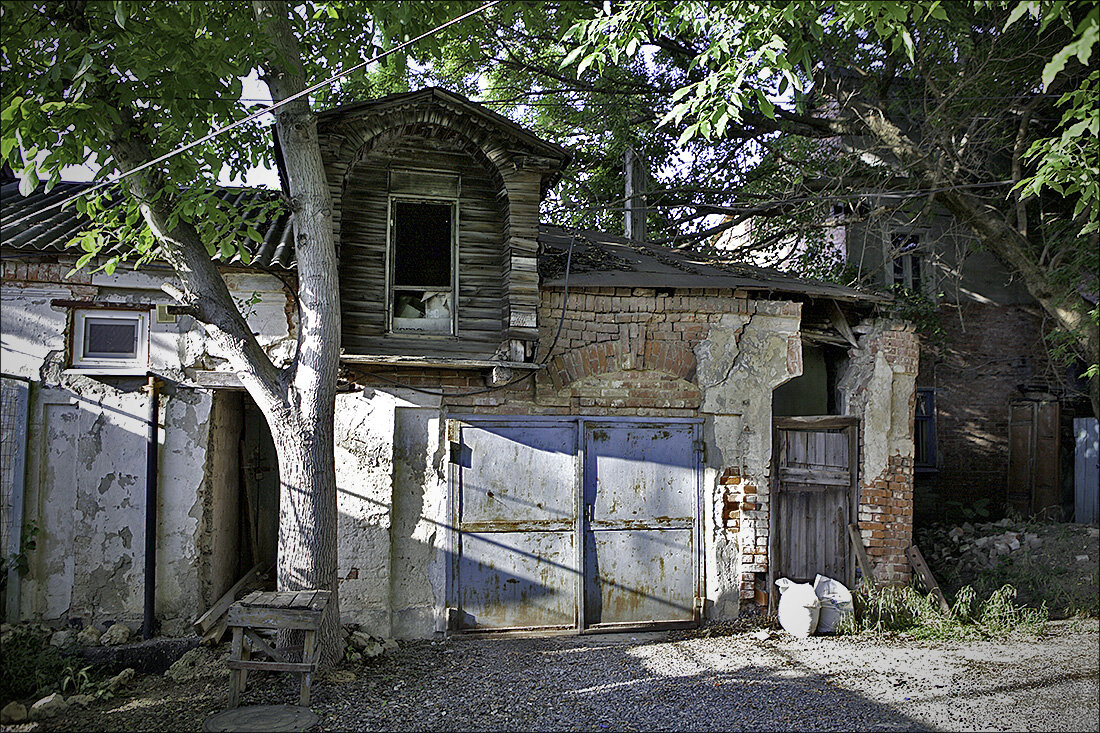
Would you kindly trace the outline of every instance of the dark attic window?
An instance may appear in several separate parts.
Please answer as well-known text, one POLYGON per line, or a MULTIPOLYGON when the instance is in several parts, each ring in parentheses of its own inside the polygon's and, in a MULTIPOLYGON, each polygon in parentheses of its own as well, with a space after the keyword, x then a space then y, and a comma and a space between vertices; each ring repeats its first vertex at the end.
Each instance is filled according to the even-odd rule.
POLYGON ((455 202, 394 199, 392 203, 391 242, 391 330, 417 332, 454 333, 454 314, 455 202))

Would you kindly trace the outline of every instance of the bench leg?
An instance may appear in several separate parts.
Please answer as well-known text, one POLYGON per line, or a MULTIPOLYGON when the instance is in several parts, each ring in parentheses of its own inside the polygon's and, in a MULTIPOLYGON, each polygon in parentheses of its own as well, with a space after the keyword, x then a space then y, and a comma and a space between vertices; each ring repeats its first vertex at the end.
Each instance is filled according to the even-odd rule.
MULTIPOLYGON (((239 706, 242 677, 243 670, 230 669, 230 678, 229 708, 235 708, 239 706)), ((233 635, 231 655, 230 659, 240 661, 242 652, 243 642, 243 628, 234 626, 233 629, 233 635)))
MULTIPOLYGON (((246 635, 243 640, 242 657, 245 662, 251 660, 252 644, 250 640, 246 635)), ((247 690, 247 683, 249 671, 245 668, 240 671, 240 687, 242 694, 247 690)))
MULTIPOLYGON (((315 630, 307 630, 304 635, 303 646, 302 663, 311 664, 311 670, 314 663, 315 630)), ((308 707, 310 699, 312 676, 312 671, 307 671, 302 673, 301 681, 300 700, 300 705, 304 707, 308 707)))

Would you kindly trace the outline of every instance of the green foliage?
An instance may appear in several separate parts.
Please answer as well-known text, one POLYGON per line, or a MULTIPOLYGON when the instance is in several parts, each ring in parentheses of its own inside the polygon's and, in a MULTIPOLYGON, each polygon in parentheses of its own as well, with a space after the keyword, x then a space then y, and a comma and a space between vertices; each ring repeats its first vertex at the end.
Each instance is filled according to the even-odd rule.
POLYGON ((937 307, 936 301, 925 293, 901 286, 896 284, 893 289, 894 301, 886 308, 887 315, 913 323, 923 338, 922 342, 936 350, 945 344, 945 333, 937 307))
POLYGON ((931 594, 923 594, 911 586, 884 586, 879 589, 865 582, 852 593, 855 613, 844 618, 838 632, 845 634, 872 633, 902 633, 916 638, 931 639, 966 638, 976 636, 995 637, 1017 632, 1031 634, 1041 634, 1048 617, 1045 606, 1038 609, 1018 607, 1013 601, 1017 590, 1006 584, 992 593, 980 603, 973 588, 965 586, 959 590, 948 614, 943 613, 931 594))
POLYGON ((75 662, 68 662, 63 670, 59 687, 59 691, 65 695, 86 695, 96 699, 109 699, 115 695, 109 684, 110 676, 97 671, 94 665, 86 665, 82 666, 75 662))
POLYGON ((21 578, 29 572, 30 553, 34 552, 37 546, 37 537, 39 530, 37 523, 32 520, 26 523, 23 528, 18 552, 6 557, 0 556, 0 595, 6 590, 9 570, 14 568, 21 578))
POLYGON ((5 640, 0 651, 3 672, 0 676, 0 700, 12 700, 47 694, 51 691, 58 689, 66 670, 66 661, 58 649, 49 645, 50 629, 35 625, 15 625, 5 640))

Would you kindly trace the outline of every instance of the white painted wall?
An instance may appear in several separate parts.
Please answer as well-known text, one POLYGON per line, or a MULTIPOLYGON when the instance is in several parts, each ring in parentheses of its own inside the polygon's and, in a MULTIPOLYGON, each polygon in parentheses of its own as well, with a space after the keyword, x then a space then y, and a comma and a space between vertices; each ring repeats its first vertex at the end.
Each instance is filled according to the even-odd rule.
MULTIPOLYGON (((64 300, 152 305, 172 302, 160 288, 168 272, 150 267, 139 271, 120 269, 112 276, 98 274, 81 284, 4 281, 0 291, 0 371, 33 380, 27 455, 25 518, 39 526, 38 547, 32 559, 32 571, 22 584, 21 615, 60 625, 74 620, 101 625, 120 620, 137 629, 142 618, 147 446, 149 395, 143 389, 145 376, 94 376, 70 371, 67 350, 70 307, 52 305, 51 301, 64 300)), ((150 369, 165 378, 160 404, 157 613, 166 634, 183 634, 200 611, 198 545, 209 433, 210 391, 195 388, 188 378, 192 369, 212 369, 223 363, 197 324, 187 316, 163 325, 150 318, 150 369)), ((294 350, 285 291, 280 280, 264 274, 232 273, 225 279, 260 339, 276 359, 284 359, 294 350)))

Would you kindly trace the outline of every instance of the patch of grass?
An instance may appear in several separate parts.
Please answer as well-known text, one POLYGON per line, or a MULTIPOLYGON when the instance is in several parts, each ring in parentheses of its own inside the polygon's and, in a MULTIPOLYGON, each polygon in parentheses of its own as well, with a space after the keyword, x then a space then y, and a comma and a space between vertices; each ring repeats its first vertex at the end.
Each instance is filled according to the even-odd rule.
POLYGON ((993 592, 981 603, 973 587, 965 586, 957 592, 950 613, 944 614, 930 594, 923 594, 911 586, 890 586, 876 588, 869 584, 863 584, 853 592, 855 613, 844 618, 839 628, 841 634, 871 634, 898 633, 922 639, 957 639, 977 636, 996 637, 1015 632, 1035 634, 1041 633, 1049 616, 1045 605, 1037 609, 1017 606, 1014 602, 1016 590, 1012 585, 1005 585, 993 592))

